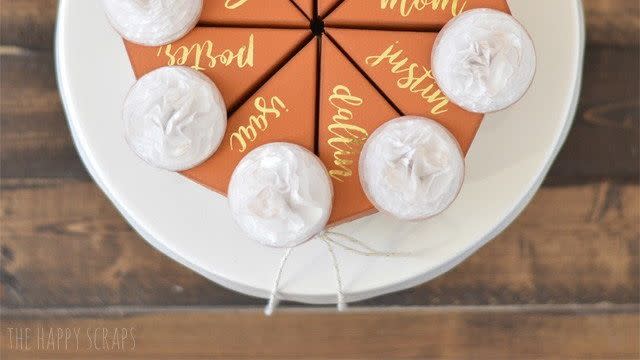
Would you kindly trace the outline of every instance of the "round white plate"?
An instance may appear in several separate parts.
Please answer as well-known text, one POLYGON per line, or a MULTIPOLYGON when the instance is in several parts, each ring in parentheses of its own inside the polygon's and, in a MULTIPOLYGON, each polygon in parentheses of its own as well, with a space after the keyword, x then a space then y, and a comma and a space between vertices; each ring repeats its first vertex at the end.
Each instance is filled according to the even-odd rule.
MULTIPOLYGON (((468 156, 466 182, 459 198, 445 213, 434 219, 418 223, 401 223, 379 213, 338 227, 336 231, 351 234, 379 250, 414 252, 415 256, 407 258, 371 258, 337 250, 348 301, 359 300, 411 287, 434 278, 455 266, 503 230, 522 210, 537 190, 567 135, 575 113, 580 86, 585 37, 582 5, 579 0, 510 0, 512 11, 531 33, 538 51, 538 71, 532 88, 519 103, 505 111, 487 116, 468 156)), ((109 25, 99 1, 60 0, 56 41, 57 72, 60 90, 74 141, 88 170, 98 184, 133 227, 151 244, 177 261, 221 285, 253 296, 268 297, 283 251, 264 247, 247 239, 232 221, 225 198, 176 174, 154 169, 139 160, 125 143, 121 113, 122 103, 134 78, 122 41, 109 25)), ((322 241, 311 241, 294 250, 283 274, 281 292, 286 299, 311 303, 335 303, 336 282, 329 254, 322 241)))

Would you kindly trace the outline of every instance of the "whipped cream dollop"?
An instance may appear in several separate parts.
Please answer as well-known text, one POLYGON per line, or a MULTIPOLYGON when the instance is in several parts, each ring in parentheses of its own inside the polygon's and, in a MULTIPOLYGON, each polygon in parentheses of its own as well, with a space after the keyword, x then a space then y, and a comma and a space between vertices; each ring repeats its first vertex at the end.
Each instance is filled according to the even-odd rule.
POLYGON ((465 12, 448 22, 438 35, 432 54, 432 68, 435 79, 442 91, 452 102, 469 111, 480 113, 487 113, 504 109, 518 101, 526 92, 532 83, 536 67, 536 56, 532 40, 522 25, 511 15, 491 9, 477 9, 465 12))
POLYGON ((459 144, 450 132, 437 122, 425 118, 408 116, 389 121, 375 131, 366 142, 361 154, 359 166, 360 178, 365 194, 378 210, 388 213, 401 220, 416 220, 428 218, 440 213, 450 206, 457 196, 462 185, 464 177, 464 158, 459 144))
POLYGON ((153 46, 165 45, 181 38, 194 28, 200 16, 203 6, 203 0, 103 0, 107 15, 112 25, 121 36, 130 41, 142 45, 153 46))
POLYGON ((257 148, 244 157, 233 172, 228 189, 228 197, 232 215, 237 223, 248 236, 264 245, 275 247, 293 247, 310 239, 324 229, 331 213, 333 197, 332 183, 325 167, 315 155, 302 147, 287 143, 271 143, 257 148))
POLYGON ((188 67, 175 66, 160 68, 140 78, 132 87, 124 103, 123 113, 126 140, 135 153, 152 166, 173 171, 181 171, 194 167, 209 158, 218 148, 226 131, 227 115, 225 103, 219 91, 213 82, 204 75, 188 67))

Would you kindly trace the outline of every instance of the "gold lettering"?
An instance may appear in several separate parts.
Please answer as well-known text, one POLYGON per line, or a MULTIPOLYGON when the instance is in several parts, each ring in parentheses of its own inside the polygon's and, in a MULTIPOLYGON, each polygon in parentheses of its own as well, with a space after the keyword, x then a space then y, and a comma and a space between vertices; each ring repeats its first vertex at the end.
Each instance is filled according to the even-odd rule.
POLYGON ((334 164, 337 168, 330 169, 329 173, 332 178, 339 182, 344 182, 344 179, 353 175, 352 165, 354 164, 354 158, 359 152, 362 145, 367 139, 369 134, 366 129, 351 123, 345 123, 353 120, 354 116, 352 111, 346 106, 357 107, 363 105, 363 99, 352 94, 350 89, 343 85, 339 85, 333 88, 332 94, 329 97, 329 102, 336 111, 336 114, 332 117, 333 123, 328 126, 328 131, 335 136, 327 141, 328 145, 334 149, 334 164))
POLYGON ((429 8, 433 11, 446 11, 448 7, 454 17, 464 11, 466 5, 466 1, 459 2, 458 0, 380 0, 380 8, 383 10, 397 10, 402 17, 409 17, 414 11, 420 11, 429 8))
POLYGON ((241 69, 254 66, 254 35, 250 34, 247 43, 236 50, 228 49, 216 49, 213 41, 207 40, 201 43, 197 43, 190 45, 175 46, 171 44, 160 47, 157 52, 157 57, 161 57, 165 56, 167 59, 167 65, 171 66, 176 65, 183 65, 192 67, 193 69, 201 71, 221 65, 228 67, 231 66, 236 66, 241 69))
POLYGON ((228 9, 232 9, 230 10, 236 9, 245 4, 250 0, 226 0, 225 3, 225 7, 228 9))
POLYGON ((264 132, 269 128, 269 117, 276 119, 280 118, 282 110, 287 111, 285 103, 278 96, 274 96, 268 101, 263 97, 256 98, 254 102, 254 106, 257 111, 257 115, 250 115, 248 126, 240 126, 236 132, 232 133, 229 140, 231 150, 237 149, 238 152, 242 153, 246 151, 249 142, 254 142, 258 137, 259 133, 264 132), (235 143, 237 147, 233 148, 235 143))
POLYGON ((368 66, 375 67, 385 63, 391 66, 390 72, 397 75, 402 75, 398 79, 396 84, 401 89, 406 89, 411 93, 418 94, 431 106, 430 111, 434 116, 449 111, 445 107, 449 104, 449 99, 443 95, 441 91, 436 85, 430 70, 416 63, 411 63, 408 57, 403 56, 403 50, 397 50, 394 43, 384 50, 381 54, 367 57, 365 61, 368 66))

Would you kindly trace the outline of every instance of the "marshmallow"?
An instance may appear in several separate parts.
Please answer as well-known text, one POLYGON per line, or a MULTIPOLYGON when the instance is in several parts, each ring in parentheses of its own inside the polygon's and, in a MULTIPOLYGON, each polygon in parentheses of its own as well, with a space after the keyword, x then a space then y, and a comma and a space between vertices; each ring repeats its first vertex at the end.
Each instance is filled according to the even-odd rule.
POLYGON ((123 115, 126 140, 135 153, 152 166, 173 171, 182 171, 196 166, 210 157, 218 148, 226 131, 227 119, 226 107, 220 92, 211 80, 197 71, 187 67, 165 67, 156 70, 140 78, 132 87, 124 103, 123 115))
POLYGON ((121 36, 130 41, 141 45, 152 46, 165 45, 181 38, 194 28, 198 21, 203 7, 203 0, 103 0, 107 15, 112 25, 121 36))
POLYGON ((395 119, 384 124, 371 135, 363 147, 359 165, 360 179, 364 192, 377 209, 402 220, 416 220, 428 218, 436 215, 448 208, 458 195, 464 179, 464 158, 459 144, 450 132, 437 122, 425 118, 408 116, 395 119))
POLYGON ((494 112, 508 107, 518 101, 526 92, 532 83, 536 68, 536 55, 532 40, 522 25, 511 15, 491 9, 477 9, 465 12, 448 22, 438 35, 432 53, 432 66, 433 74, 441 90, 452 102, 469 111, 479 113, 494 112))
POLYGON ((249 237, 264 245, 275 247, 294 247, 312 238, 323 230, 327 223, 332 209, 333 193, 332 183, 325 167, 314 154, 297 145, 286 143, 270 143, 257 148, 244 157, 234 171, 229 184, 228 197, 232 215, 237 223, 249 237))

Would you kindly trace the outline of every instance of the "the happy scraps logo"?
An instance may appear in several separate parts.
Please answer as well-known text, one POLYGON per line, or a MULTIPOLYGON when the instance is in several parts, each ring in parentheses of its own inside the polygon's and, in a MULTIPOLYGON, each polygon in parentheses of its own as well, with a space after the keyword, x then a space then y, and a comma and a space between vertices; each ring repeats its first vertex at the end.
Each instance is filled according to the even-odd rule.
POLYGON ((39 327, 6 327, 2 335, 2 344, 9 350, 17 352, 92 352, 130 352, 136 350, 136 329, 132 327, 125 328, 109 327, 39 327))

